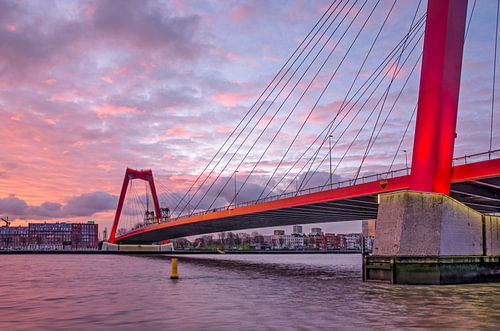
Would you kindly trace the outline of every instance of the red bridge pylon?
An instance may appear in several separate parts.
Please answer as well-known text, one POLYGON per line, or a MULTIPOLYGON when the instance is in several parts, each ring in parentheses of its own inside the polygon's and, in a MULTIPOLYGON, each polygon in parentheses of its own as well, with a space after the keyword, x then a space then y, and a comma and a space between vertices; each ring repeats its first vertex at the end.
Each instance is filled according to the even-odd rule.
POLYGON ((161 218, 161 212, 153 177, 152 170, 138 170, 127 168, 125 174, 120 195, 112 229, 109 240, 110 243, 114 243, 116 238, 116 234, 126 194, 130 180, 137 179, 143 180, 149 183, 150 190, 152 195, 155 212, 155 218, 158 222, 161 218))

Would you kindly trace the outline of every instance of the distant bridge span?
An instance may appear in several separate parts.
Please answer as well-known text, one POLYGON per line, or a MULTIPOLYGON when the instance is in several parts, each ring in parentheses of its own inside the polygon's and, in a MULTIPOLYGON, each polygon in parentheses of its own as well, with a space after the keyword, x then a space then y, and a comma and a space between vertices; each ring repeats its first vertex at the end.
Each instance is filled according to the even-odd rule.
MULTIPOLYGON (((377 198, 378 194, 410 189, 411 183, 411 175, 405 175, 384 179, 387 174, 371 176, 376 180, 348 186, 330 189, 329 185, 308 190, 281 195, 261 202, 242 204, 232 208, 219 208, 212 212, 195 214, 195 215, 145 227, 128 233, 124 235, 116 237, 115 242, 120 243, 149 243, 187 236, 216 232, 298 224, 334 222, 376 219, 378 207, 377 198), (307 193, 312 190, 317 192, 307 193)), ((488 213, 500 213, 500 158, 496 159, 454 166, 451 181, 451 196, 469 206, 481 212, 488 213)), ((331 186, 341 186, 340 183, 331 186)))

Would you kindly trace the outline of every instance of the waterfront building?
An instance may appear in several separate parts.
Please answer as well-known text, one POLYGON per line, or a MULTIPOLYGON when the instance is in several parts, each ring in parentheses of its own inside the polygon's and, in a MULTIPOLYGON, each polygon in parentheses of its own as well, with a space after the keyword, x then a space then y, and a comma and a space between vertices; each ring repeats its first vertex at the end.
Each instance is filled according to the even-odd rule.
POLYGON ((72 227, 70 223, 30 223, 28 226, 28 231, 30 240, 30 244, 29 246, 30 250, 57 250, 70 249, 72 244, 72 227))
POLYGON ((321 228, 312 228, 311 231, 310 235, 314 236, 318 235, 322 235, 323 233, 321 228))
POLYGON ((301 225, 293 225, 293 227, 292 234, 297 235, 302 235, 303 233, 303 229, 301 225))
POLYGON ((338 250, 344 249, 346 248, 346 244, 345 235, 342 234, 326 233, 324 235, 326 243, 327 249, 338 250))
POLYGON ((20 250, 29 250, 29 242, 28 227, 0 227, 0 250, 10 249, 10 247, 16 247, 20 250))
POLYGON ((0 227, 0 250, 79 250, 83 249, 88 250, 93 250, 98 248, 98 225, 91 222, 86 223, 31 223, 26 227, 0 227))
POLYGON ((94 222, 90 221, 86 223, 71 223, 71 243, 72 249, 97 249, 96 243, 98 242, 98 230, 97 226, 94 222))
POLYGON ((300 236, 288 235, 273 235, 271 240, 273 249, 303 249, 304 247, 304 238, 300 236))
POLYGON ((304 247, 304 239, 302 236, 286 235, 285 236, 285 244, 288 249, 303 249, 304 247))
POLYGON ((350 233, 352 234, 347 234, 345 235, 346 245, 346 249, 349 250, 360 250, 361 248, 361 235, 358 233, 350 233))
POLYGON ((375 237, 375 220, 366 220, 362 221, 362 235, 365 237, 375 237))
POLYGON ((323 250, 325 250, 327 249, 327 245, 325 236, 321 234, 322 235, 312 235, 310 236, 311 240, 309 241, 310 247, 311 248, 323 250))
POLYGON ((274 249, 283 249, 284 247, 284 235, 276 235, 276 234, 271 236, 271 248, 274 249))
POLYGON ((259 240, 263 240, 260 242, 263 244, 269 245, 267 246, 272 247, 272 236, 270 235, 261 235, 263 236, 259 236, 259 240))
POLYGON ((192 245, 193 245, 188 239, 184 238, 178 238, 170 241, 174 246, 177 249, 184 249, 189 247, 192 245))
POLYGON ((364 236, 363 235, 362 240, 364 240, 364 250, 367 252, 372 252, 373 250, 374 237, 369 237, 371 236, 366 237, 364 236))

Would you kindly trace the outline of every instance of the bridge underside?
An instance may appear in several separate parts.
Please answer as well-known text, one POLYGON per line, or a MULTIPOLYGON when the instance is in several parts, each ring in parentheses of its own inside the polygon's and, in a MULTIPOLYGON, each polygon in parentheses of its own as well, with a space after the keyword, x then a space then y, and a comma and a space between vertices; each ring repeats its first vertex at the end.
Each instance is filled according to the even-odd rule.
MULTIPOLYGON (((116 239, 118 243, 149 243, 187 236, 217 232, 298 224, 336 222, 375 219, 378 211, 377 194, 409 189, 410 176, 403 176, 386 180, 378 181, 318 192, 246 206, 198 215, 159 224, 136 230, 116 239)), ((496 159, 472 164, 458 166, 454 168, 450 195, 457 200, 482 213, 500 213, 500 177, 497 173, 500 166, 500 159, 496 159)))
POLYGON ((451 185, 450 196, 457 200, 478 211, 485 214, 500 213, 500 177, 496 178, 492 178, 479 180, 475 180, 461 183, 456 183, 451 185))
POLYGON ((154 242, 162 240, 216 232, 229 231, 287 225, 315 223, 334 222, 362 220, 372 219, 376 218, 378 208, 376 195, 370 195, 353 199, 348 199, 279 209, 243 215, 232 216, 204 221, 181 224, 141 233, 119 241, 121 243, 135 243, 154 242))

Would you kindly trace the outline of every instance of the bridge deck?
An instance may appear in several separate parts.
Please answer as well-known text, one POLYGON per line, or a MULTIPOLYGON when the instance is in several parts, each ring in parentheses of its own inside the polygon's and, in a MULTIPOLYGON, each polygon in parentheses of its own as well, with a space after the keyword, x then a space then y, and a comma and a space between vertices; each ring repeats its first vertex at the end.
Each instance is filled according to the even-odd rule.
MULTIPOLYGON (((228 208, 208 213, 199 214, 138 229, 117 238, 118 243, 147 243, 188 236, 214 232, 300 224, 364 220, 376 218, 378 208, 377 199, 377 194, 409 189, 410 179, 409 174, 398 177, 379 180, 350 186, 331 189, 269 201, 259 202, 234 208, 228 208)), ((500 213, 500 158, 491 160, 456 166, 453 169, 452 182, 450 196, 481 212, 488 213, 500 213)))

